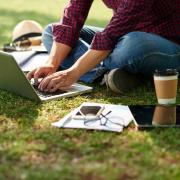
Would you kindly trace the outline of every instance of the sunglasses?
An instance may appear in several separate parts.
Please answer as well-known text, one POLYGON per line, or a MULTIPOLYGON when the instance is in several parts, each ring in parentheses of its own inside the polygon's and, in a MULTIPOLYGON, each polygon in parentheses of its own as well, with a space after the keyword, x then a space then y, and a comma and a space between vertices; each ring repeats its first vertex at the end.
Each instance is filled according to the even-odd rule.
POLYGON ((41 45, 42 41, 41 42, 41 37, 32 37, 30 38, 24 38, 16 42, 4 44, 2 48, 0 49, 3 51, 7 52, 20 51, 24 51, 31 50, 31 46, 34 45, 32 46, 37 46, 41 45))

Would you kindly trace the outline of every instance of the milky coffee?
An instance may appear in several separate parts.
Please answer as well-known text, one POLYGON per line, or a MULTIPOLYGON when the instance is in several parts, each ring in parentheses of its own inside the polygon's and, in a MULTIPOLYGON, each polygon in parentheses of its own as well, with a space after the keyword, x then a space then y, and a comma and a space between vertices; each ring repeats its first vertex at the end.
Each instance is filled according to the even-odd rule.
POLYGON ((172 104, 176 103, 177 88, 178 80, 178 74, 176 70, 173 70, 169 69, 165 71, 156 71, 154 74, 154 81, 156 93, 157 99, 159 104, 172 104))
POLYGON ((155 107, 155 111, 154 112, 152 124, 155 125, 172 125, 176 124, 176 106, 162 106, 159 105, 155 107))

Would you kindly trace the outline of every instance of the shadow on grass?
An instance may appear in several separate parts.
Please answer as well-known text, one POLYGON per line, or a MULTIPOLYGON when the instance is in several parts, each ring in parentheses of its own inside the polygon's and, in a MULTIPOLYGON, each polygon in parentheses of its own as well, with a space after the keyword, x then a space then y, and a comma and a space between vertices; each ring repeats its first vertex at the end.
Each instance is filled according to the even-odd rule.
POLYGON ((22 127, 29 127, 33 125, 35 121, 38 116, 38 110, 41 106, 40 104, 34 103, 33 102, 18 96, 12 94, 5 91, 0 91, 0 114, 1 120, 0 118, 0 123, 5 123, 8 118, 11 122, 11 120, 17 123, 22 127))
POLYGON ((123 94, 120 94, 112 92, 111 90, 104 85, 104 86, 99 85, 98 83, 94 83, 94 89, 95 93, 93 95, 92 93, 92 98, 97 100, 101 99, 106 102, 109 103, 115 104, 134 105, 151 105, 156 104, 156 98, 154 88, 151 82, 148 82, 130 91, 123 94))
POLYGON ((180 136, 180 129, 178 128, 172 128, 168 127, 170 128, 156 128, 151 131, 148 132, 150 137, 152 138, 154 145, 158 146, 156 147, 161 147, 162 150, 162 152, 156 152, 163 155, 164 152, 163 151, 168 152, 175 153, 179 153, 180 141, 178 141, 178 140, 180 136))

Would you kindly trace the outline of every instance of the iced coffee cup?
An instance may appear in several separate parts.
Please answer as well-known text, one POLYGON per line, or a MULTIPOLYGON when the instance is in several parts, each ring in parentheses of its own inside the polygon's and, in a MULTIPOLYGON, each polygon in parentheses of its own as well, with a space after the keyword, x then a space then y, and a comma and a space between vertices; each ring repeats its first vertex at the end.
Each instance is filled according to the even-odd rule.
POLYGON ((154 81, 156 94, 158 102, 158 103, 163 105, 174 104, 176 103, 177 88, 178 80, 178 72, 174 69, 168 69, 164 71, 158 71, 156 70, 154 74, 154 81))
POLYGON ((156 106, 156 107, 154 112, 152 124, 155 125, 172 125, 176 124, 176 106, 163 106, 160 105, 156 106))

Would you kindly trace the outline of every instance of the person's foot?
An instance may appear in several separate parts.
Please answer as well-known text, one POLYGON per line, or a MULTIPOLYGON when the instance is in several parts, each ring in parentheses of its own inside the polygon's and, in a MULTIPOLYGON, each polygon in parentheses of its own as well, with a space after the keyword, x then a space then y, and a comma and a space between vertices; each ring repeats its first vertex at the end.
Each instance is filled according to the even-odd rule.
POLYGON ((134 89, 135 88, 142 83, 142 78, 138 75, 129 73, 123 70, 119 69, 113 69, 107 74, 105 76, 106 85, 107 85, 109 89, 116 93, 120 93, 123 94, 130 90, 134 89))

